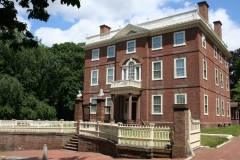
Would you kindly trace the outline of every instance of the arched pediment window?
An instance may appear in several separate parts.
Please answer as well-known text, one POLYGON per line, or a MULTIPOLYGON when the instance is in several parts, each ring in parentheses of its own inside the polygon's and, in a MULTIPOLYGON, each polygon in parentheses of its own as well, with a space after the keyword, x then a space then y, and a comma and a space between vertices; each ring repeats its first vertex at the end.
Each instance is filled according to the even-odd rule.
POLYGON ((136 61, 131 58, 126 62, 126 64, 122 66, 122 80, 135 80, 140 81, 141 79, 141 63, 137 63, 136 61))

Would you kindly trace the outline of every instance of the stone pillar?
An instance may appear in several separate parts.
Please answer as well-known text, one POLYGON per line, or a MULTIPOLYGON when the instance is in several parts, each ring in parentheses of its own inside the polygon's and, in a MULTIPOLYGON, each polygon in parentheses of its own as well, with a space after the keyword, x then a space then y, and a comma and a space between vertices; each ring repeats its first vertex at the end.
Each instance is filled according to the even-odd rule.
POLYGON ((140 100, 141 96, 138 96, 137 106, 136 115, 136 124, 140 124, 140 111, 141 113, 140 106, 140 102, 141 98, 140 100))
POLYGON ((121 122, 123 119, 123 110, 124 104, 123 100, 124 100, 123 96, 120 96, 119 99, 119 107, 118 105, 119 109, 119 118, 121 122))
POLYGON ((82 98, 76 98, 75 101, 74 116, 74 121, 80 122, 78 121, 83 120, 83 110, 82 106, 83 102, 82 98))
POLYGON ((188 105, 186 104, 174 104, 173 107, 173 116, 174 134, 174 143, 172 147, 172 158, 185 158, 187 154, 187 140, 189 139, 188 134, 189 129, 188 126, 189 125, 188 122, 188 105))
POLYGON ((97 108, 96 117, 97 121, 99 121, 104 122, 105 112, 105 99, 103 98, 97 98, 97 108))
POLYGON ((114 110, 114 101, 115 95, 113 94, 111 94, 111 104, 110 113, 111 119, 110 117, 110 122, 114 122, 115 124, 114 110))
POLYGON ((128 111, 128 115, 127 124, 132 124, 132 95, 130 92, 129 96, 129 100, 128 111))

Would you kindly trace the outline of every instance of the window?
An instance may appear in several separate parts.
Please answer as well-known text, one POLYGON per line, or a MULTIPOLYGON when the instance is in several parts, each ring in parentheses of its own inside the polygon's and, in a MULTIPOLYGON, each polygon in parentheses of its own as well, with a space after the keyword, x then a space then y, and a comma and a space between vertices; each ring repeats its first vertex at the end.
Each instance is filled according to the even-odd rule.
POLYGON ((226 90, 229 91, 229 80, 227 76, 226 77, 226 90))
POLYGON ((110 58, 115 57, 115 46, 109 46, 107 49, 107 58, 110 58))
POLYGON ((156 37, 152 37, 152 50, 162 49, 162 36, 158 36, 156 37))
POLYGON ((181 31, 179 32, 175 32, 174 35, 174 46, 186 45, 185 44, 185 31, 181 31))
POLYGON ((111 101, 111 97, 106 97, 105 106, 106 106, 105 110, 105 114, 110 114, 111 101))
POLYGON ((222 62, 222 53, 223 52, 219 51, 219 57, 221 64, 222 62))
POLYGON ((215 84, 218 85, 218 69, 215 68, 215 84))
POLYGON ((157 62, 152 62, 152 80, 161 80, 162 78, 162 61, 155 61, 157 62))
POLYGON ((187 104, 187 94, 183 93, 184 94, 175 94, 175 104, 187 104))
POLYGON ((99 49, 96 49, 92 51, 92 61, 99 60, 99 49))
POLYGON ((221 88, 223 88, 223 73, 220 72, 220 80, 221 88))
POLYGON ((220 99, 216 98, 216 115, 219 116, 220 115, 219 104, 219 100, 220 99))
POLYGON ((230 104, 231 103, 227 102, 227 116, 230 117, 230 104))
POLYGON ((163 113, 162 110, 162 95, 153 95, 152 98, 152 114, 162 114, 163 113))
POLYGON ((208 115, 208 95, 205 95, 204 93, 204 115, 208 115))
POLYGON ((114 82, 114 68, 107 68, 107 77, 106 78, 107 82, 105 83, 110 84, 112 83, 113 80, 114 82))
POLYGON ((91 73, 91 85, 93 86, 94 85, 98 85, 98 70, 92 70, 91 73))
POLYGON ((92 105, 90 107, 90 114, 96 114, 97 108, 96 104, 97 106, 97 99, 93 98, 90 98, 90 102, 92 105))
POLYGON ((141 80, 141 64, 136 62, 136 61, 131 58, 130 59, 126 64, 127 65, 123 65, 122 68, 122 80, 139 80, 137 81, 141 80))
POLYGON ((130 41, 128 41, 127 44, 127 53, 134 53, 135 52, 135 48, 136 44, 135 45, 136 41, 134 40, 130 41))
POLYGON ((225 67, 228 68, 228 63, 229 62, 225 61, 225 67))
POLYGON ((186 58, 175 58, 174 61, 174 78, 186 78, 186 58))
POLYGON ((218 47, 214 46, 214 56, 217 60, 217 48, 218 47))
POLYGON ((224 105, 224 101, 222 99, 221 103, 222 111, 222 116, 226 115, 225 114, 224 105))
POLYGON ((203 60, 203 78, 207 80, 207 61, 205 60, 203 60))
POLYGON ((206 50, 206 38, 204 34, 202 32, 202 45, 206 50))

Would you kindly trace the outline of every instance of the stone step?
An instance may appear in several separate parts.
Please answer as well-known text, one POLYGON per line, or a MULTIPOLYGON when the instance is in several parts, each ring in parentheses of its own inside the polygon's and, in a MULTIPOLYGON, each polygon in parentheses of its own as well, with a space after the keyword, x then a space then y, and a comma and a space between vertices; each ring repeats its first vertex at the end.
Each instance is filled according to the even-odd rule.
POLYGON ((79 145, 77 144, 68 143, 64 146, 75 147, 77 147, 79 145))
POLYGON ((78 151, 77 147, 64 146, 63 149, 74 151, 78 151))

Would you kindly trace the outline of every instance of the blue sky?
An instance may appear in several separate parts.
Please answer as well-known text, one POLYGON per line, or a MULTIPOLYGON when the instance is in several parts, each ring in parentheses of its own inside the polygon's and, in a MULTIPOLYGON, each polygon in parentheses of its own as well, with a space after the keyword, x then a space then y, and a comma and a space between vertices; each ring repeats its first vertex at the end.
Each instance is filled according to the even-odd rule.
MULTIPOLYGON (((51 16, 48 22, 43 22, 35 20, 28 20, 26 17, 26 13, 24 9, 20 9, 18 18, 27 23, 32 33, 33 33, 41 39, 43 44, 50 46, 55 43, 63 43, 69 41, 75 42, 76 43, 85 42, 86 36, 91 36, 99 34, 99 25, 105 24, 111 27, 111 30, 122 28, 129 23, 133 24, 145 22, 147 19, 153 20, 183 12, 194 9, 195 4, 202 1, 200 0, 127 0, 129 1, 123 0, 81 0, 81 6, 80 10, 75 7, 61 5, 57 0, 47 9, 51 16)), ((240 36, 240 13, 239 8, 240 4, 240 0, 208 0, 207 2, 209 6, 209 18, 210 23, 218 20, 222 21, 223 37, 224 42, 227 43, 229 50, 234 50, 240 48, 240 43, 237 43, 238 39, 240 36)))

